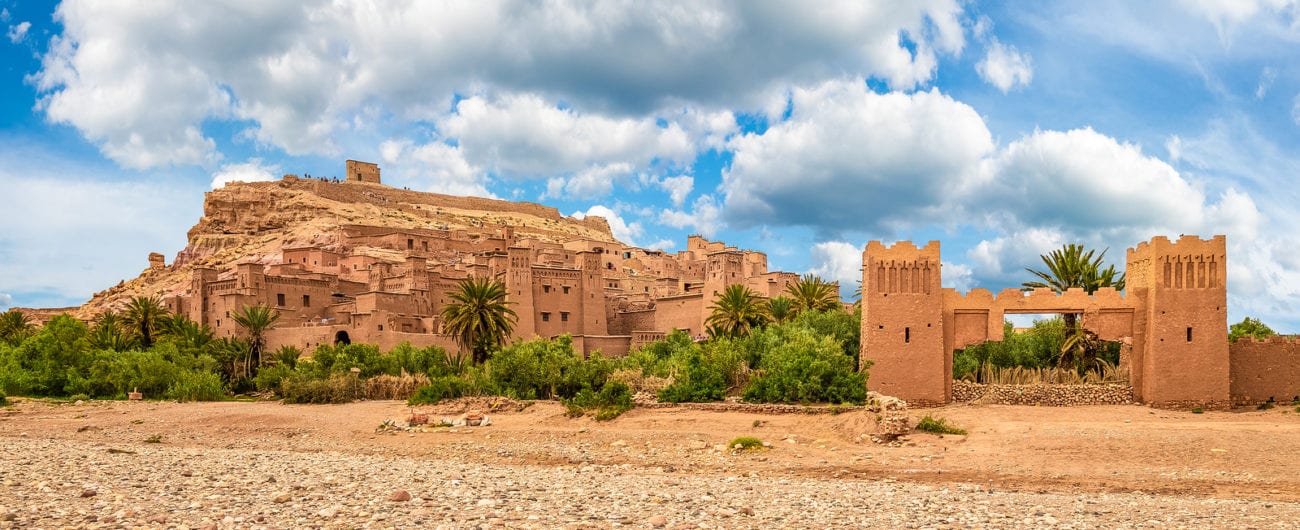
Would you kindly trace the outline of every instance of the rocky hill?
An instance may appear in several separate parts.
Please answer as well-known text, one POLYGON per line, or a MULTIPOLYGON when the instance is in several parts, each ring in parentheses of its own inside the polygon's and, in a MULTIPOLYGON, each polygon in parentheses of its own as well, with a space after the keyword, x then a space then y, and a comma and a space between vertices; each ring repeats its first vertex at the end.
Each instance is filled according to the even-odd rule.
POLYGON ((240 262, 278 263, 283 248, 316 246, 339 252, 339 227, 347 225, 365 225, 402 228, 465 230, 471 234, 490 234, 502 227, 512 227, 517 237, 530 237, 555 243, 579 238, 617 243, 605 219, 593 215, 582 219, 563 216, 554 208, 532 203, 426 193, 361 182, 334 182, 290 177, 276 182, 232 183, 205 194, 203 217, 188 232, 188 243, 169 266, 157 254, 151 256, 149 266, 138 277, 98 293, 71 313, 76 317, 90 320, 107 309, 121 309, 132 296, 177 294, 188 286, 191 272, 197 265, 225 270, 240 262))

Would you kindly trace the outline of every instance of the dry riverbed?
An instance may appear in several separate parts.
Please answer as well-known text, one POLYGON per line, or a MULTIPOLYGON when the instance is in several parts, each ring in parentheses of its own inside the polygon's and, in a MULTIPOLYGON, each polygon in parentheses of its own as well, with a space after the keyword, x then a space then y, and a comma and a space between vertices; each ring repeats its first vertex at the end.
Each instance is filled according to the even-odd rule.
POLYGON ((930 413, 970 430, 967 436, 912 434, 893 444, 874 443, 875 413, 770 414, 639 408, 609 423, 567 418, 559 404, 481 400, 420 409, 435 420, 475 408, 487 413, 491 426, 430 428, 423 432, 375 432, 387 419, 402 425, 412 410, 399 402, 367 402, 334 406, 283 405, 277 402, 225 403, 92 402, 79 405, 25 400, 0 412, 0 528, 499 527, 522 528, 778 528, 833 527, 1294 528, 1300 525, 1300 470, 1294 448, 1300 446, 1300 415, 1288 408, 1199 414, 1126 406, 1060 408, 962 405, 911 411, 914 420, 930 413), (766 450, 737 452, 726 446, 737 436, 754 436, 772 445, 766 450))

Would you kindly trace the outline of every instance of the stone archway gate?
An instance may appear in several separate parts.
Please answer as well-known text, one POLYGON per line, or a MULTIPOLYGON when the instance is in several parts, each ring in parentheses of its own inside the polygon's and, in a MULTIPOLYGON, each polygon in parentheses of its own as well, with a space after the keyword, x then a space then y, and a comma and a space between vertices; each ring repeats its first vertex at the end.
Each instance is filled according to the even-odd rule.
POLYGON ((1144 402, 1165 406, 1199 405, 1222 406, 1229 402, 1229 360, 1226 316, 1226 248, 1224 235, 1207 240, 1187 235, 1174 242, 1159 236, 1127 250, 1127 294, 1104 288, 1090 295, 1077 288, 1060 294, 1044 288, 1027 293, 1009 288, 996 295, 982 288, 963 293, 941 287, 940 243, 935 240, 920 248, 907 240, 888 247, 873 240, 863 252, 862 359, 871 360, 869 388, 919 404, 940 404, 952 399, 952 350, 988 340, 1002 340, 1004 315, 1020 313, 1081 313, 1083 325, 1106 340, 1131 341, 1130 375, 1136 397, 1144 402))

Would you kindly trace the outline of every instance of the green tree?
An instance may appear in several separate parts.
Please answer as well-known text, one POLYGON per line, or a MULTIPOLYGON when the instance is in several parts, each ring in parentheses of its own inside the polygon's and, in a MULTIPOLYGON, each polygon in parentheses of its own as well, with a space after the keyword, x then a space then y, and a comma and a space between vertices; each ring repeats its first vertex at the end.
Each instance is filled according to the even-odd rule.
POLYGON ((746 286, 739 284, 729 285, 718 297, 710 307, 711 314, 706 320, 705 324, 712 330, 723 336, 735 337, 747 335, 751 330, 767 323, 769 317, 766 313, 758 295, 746 286))
POLYGON ((248 334, 248 353, 245 363, 244 373, 249 376, 254 375, 252 368, 260 368, 262 360, 262 353, 266 343, 265 334, 280 317, 280 312, 263 304, 252 306, 246 306, 232 315, 232 319, 248 334))
POLYGON ((88 338, 89 345, 94 348, 122 352, 135 348, 137 344, 133 337, 124 331, 125 324, 120 316, 110 310, 101 315, 91 329, 88 338))
POLYGON ((793 310, 795 314, 805 311, 826 311, 840 308, 840 302, 835 284, 823 281, 820 277, 810 274, 805 274, 795 281, 786 286, 786 292, 792 300, 793 310))
POLYGON ((200 324, 182 314, 174 314, 162 319, 160 323, 161 334, 170 338, 181 346, 200 349, 205 347, 215 339, 215 332, 205 324, 200 324))
POLYGON ((10 309, 0 315, 0 339, 12 345, 17 345, 31 333, 34 328, 34 326, 30 318, 27 314, 17 309, 10 309))
POLYGON ((1259 339, 1264 339, 1276 335, 1275 331, 1258 319, 1247 317, 1240 322, 1229 326, 1229 338, 1230 342, 1234 342, 1243 337, 1253 337, 1259 339))
POLYGON ((124 327, 130 329, 142 348, 147 349, 152 346, 155 338, 162 326, 162 321, 169 315, 160 300, 154 297, 136 296, 131 299, 121 317, 124 327))
MULTIPOLYGON (((1026 267, 1026 271, 1036 276, 1038 280, 1023 282, 1022 289, 1029 290, 1040 288, 1049 288, 1058 293, 1062 293, 1071 288, 1080 288, 1090 294, 1103 287, 1111 287, 1121 291, 1125 289, 1125 274, 1117 272, 1113 264, 1103 268, 1103 261, 1108 248, 1097 255, 1095 249, 1086 249, 1082 244, 1066 244, 1062 248, 1040 256, 1048 271, 1039 271, 1026 267)), ((1066 313, 1063 317, 1068 328, 1073 328, 1078 318, 1078 314, 1066 313)))
MULTIPOLYGON (((1099 255, 1095 249, 1086 249, 1083 245, 1071 243, 1040 257, 1047 268, 1046 272, 1027 268, 1025 269, 1039 279, 1022 283, 1022 289, 1049 288, 1060 294, 1071 288, 1080 288, 1090 294, 1103 287, 1112 287, 1119 291, 1125 288, 1125 274, 1118 272, 1113 264, 1103 268, 1104 256, 1108 250, 1102 250, 1099 255)), ((1063 318, 1067 332, 1058 361, 1059 366, 1072 366, 1081 371, 1085 370, 1093 365, 1105 343, 1097 339, 1096 335, 1082 328, 1078 313, 1063 313, 1063 318)))
POLYGON ((469 277, 459 282, 457 289, 449 294, 453 301, 445 306, 441 313, 446 333, 457 336, 461 349, 471 351, 475 364, 486 362, 490 349, 500 348, 512 333, 517 316, 506 299, 507 292, 503 283, 494 279, 469 277))
POLYGON ((778 296, 767 300, 765 309, 768 315, 774 323, 779 324, 783 323, 794 317, 793 303, 793 299, 785 296, 778 296))

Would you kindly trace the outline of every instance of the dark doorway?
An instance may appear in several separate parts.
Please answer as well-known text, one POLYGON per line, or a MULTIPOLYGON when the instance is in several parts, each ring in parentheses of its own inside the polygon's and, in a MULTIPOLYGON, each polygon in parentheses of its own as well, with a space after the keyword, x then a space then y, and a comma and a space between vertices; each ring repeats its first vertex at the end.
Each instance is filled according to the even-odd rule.
POLYGON ((336 346, 341 345, 350 345, 350 338, 346 330, 341 330, 336 333, 334 343, 336 346))

